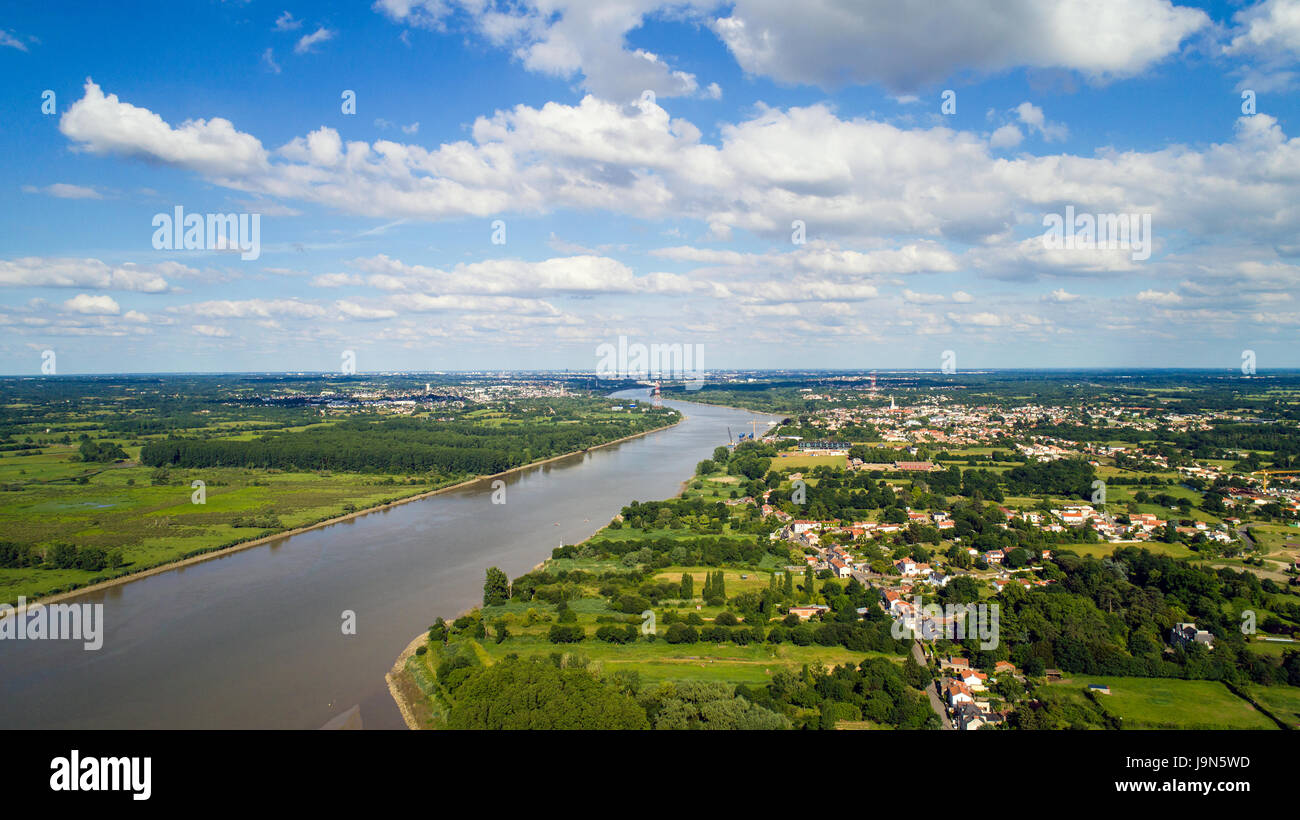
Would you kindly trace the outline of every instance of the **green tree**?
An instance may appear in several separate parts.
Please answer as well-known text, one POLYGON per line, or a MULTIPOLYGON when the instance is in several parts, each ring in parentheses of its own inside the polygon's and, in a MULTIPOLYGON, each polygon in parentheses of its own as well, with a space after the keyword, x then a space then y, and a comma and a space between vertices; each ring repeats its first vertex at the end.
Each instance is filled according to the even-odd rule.
POLYGON ((598 680, 583 669, 559 667, 543 659, 506 659, 483 669, 468 680, 456 691, 454 704, 448 715, 448 727, 455 729, 501 729, 514 730, 537 729, 649 729, 646 713, 632 697, 598 680))
POLYGON ((497 606, 505 604, 510 596, 509 580, 505 573, 497 567, 489 567, 486 572, 486 579, 483 589, 483 606, 497 606))

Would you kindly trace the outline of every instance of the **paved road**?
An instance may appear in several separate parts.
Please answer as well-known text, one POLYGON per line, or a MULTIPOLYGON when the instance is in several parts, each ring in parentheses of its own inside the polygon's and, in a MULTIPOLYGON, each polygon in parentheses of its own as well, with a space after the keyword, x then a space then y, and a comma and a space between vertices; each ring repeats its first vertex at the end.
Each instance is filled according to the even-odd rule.
MULTIPOLYGON (((926 688, 932 709, 940 719, 943 730, 953 730, 954 728, 948 717, 946 710, 933 683, 926 688)), ((926 662, 918 640, 913 642, 912 655, 918 664, 925 666, 926 662)))

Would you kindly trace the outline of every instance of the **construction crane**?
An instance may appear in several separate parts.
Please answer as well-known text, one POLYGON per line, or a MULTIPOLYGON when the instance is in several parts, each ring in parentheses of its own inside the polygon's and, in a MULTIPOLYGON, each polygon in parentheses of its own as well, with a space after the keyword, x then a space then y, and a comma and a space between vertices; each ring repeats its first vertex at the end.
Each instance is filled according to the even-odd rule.
POLYGON ((734 446, 735 445, 735 441, 732 434, 731 428, 728 426, 727 428, 729 443, 734 446))
POLYGON ((1300 475, 1300 470, 1260 470, 1254 471, 1249 475, 1258 475, 1262 476, 1261 480, 1262 488, 1266 490, 1268 486, 1268 475, 1300 475))

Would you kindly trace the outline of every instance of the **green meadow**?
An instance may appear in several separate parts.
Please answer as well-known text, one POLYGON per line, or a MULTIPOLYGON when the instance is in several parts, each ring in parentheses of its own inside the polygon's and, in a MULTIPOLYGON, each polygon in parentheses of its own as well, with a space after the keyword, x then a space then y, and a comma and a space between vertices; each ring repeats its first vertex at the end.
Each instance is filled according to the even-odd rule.
POLYGON ((1089 684, 1101 684, 1109 687, 1111 694, 1093 694, 1093 699, 1107 714, 1118 719, 1121 729, 1277 729, 1275 723, 1244 700, 1231 692, 1223 683, 1215 681, 1148 678, 1102 677, 1077 676, 1052 684, 1049 688, 1059 687, 1083 694, 1089 684))
POLYGON ((0 458, 0 481, 13 482, 16 477, 59 477, 93 472, 84 482, 28 483, 0 495, 0 532, 5 540, 23 544, 69 543, 120 552, 124 563, 119 568, 94 571, 74 569, 0 568, 0 602, 51 594, 251 540, 280 531, 305 526, 436 488, 420 480, 408 477, 212 468, 201 470, 168 470, 166 479, 154 484, 154 469, 116 464, 96 471, 68 460, 69 455, 40 457, 41 463, 19 466, 29 459, 0 458), (192 481, 205 481, 205 504, 194 503, 192 481), (263 523, 278 522, 278 527, 234 526, 238 523, 263 523))
POLYGON ((1284 686, 1251 686, 1248 691, 1248 695, 1275 716, 1293 729, 1300 729, 1300 688, 1284 686))

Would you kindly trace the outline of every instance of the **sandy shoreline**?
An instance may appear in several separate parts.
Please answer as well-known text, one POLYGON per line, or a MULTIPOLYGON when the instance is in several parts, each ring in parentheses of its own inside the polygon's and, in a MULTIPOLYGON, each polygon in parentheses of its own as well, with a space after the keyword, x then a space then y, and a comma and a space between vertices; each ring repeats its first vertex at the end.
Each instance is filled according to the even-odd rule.
MULTIPOLYGON (((160 565, 55 595, 28 600, 20 607, 11 609, 13 615, 23 614, 27 608, 38 604, 44 606, 141 580, 156 575, 261 546, 297 535, 454 490, 483 481, 490 481, 539 466, 672 428, 686 420, 683 413, 681 418, 672 424, 623 437, 590 447, 522 465, 494 474, 481 476, 422 493, 417 494, 304 526, 160 565)), ((8 615, 11 610, 5 610, 3 615, 8 615)))
POLYGON ((414 655, 418 648, 424 644, 428 637, 427 633, 422 633, 414 638, 403 650, 396 660, 393 667, 384 677, 390 693, 406 725, 409 730, 419 730, 420 728, 409 703, 401 695, 396 683, 396 677, 404 672, 407 660, 414 655))

